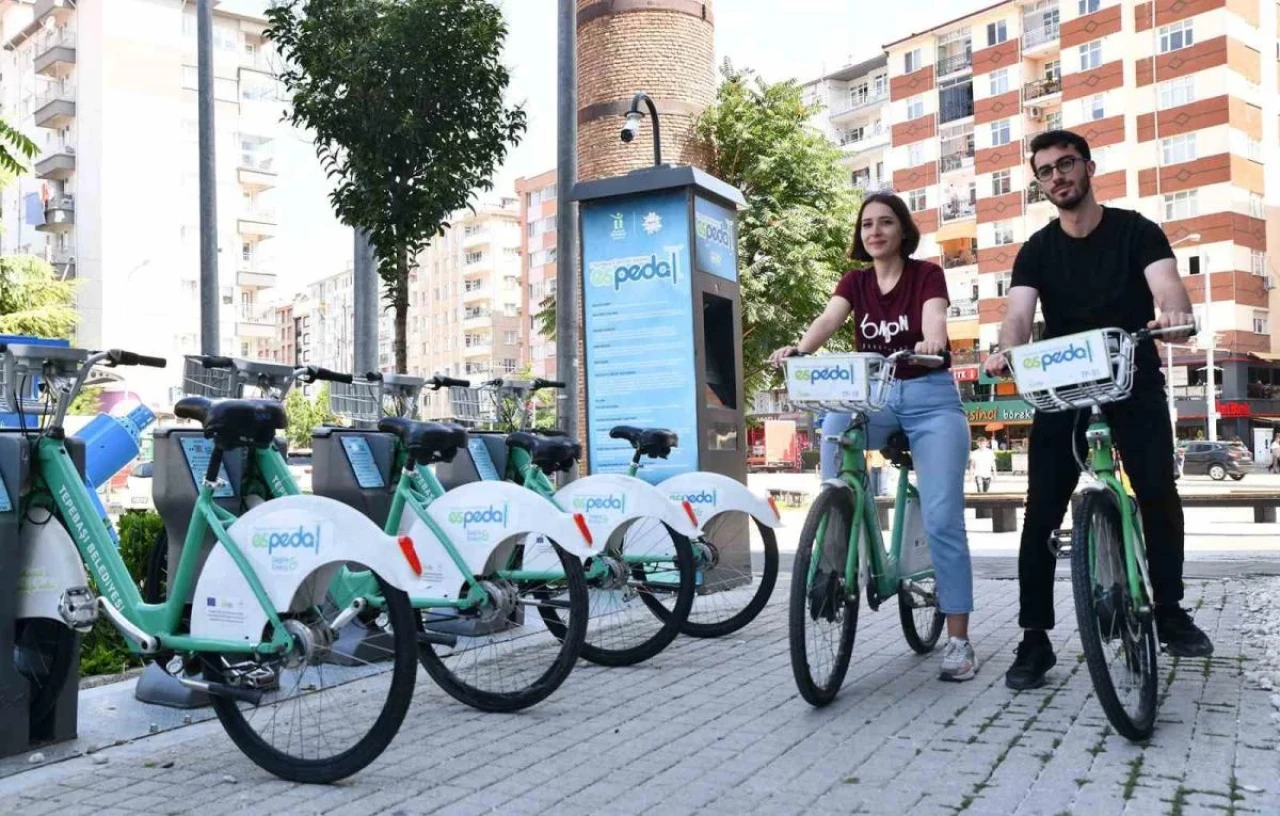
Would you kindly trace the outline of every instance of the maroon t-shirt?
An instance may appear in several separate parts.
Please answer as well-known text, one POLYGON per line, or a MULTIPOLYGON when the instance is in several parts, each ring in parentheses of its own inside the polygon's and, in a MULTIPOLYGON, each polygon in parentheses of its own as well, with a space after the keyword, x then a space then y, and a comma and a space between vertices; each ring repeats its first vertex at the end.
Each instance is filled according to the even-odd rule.
MULTIPOLYGON (((945 275, 941 267, 931 262, 909 259, 898 282, 888 293, 880 293, 874 269, 853 269, 841 278, 834 293, 848 301, 853 307, 852 319, 858 351, 885 354, 912 348, 923 340, 922 323, 922 305, 932 298, 943 298, 949 304, 945 275)), ((899 365, 894 376, 899 379, 912 379, 937 370, 913 365, 899 365)))

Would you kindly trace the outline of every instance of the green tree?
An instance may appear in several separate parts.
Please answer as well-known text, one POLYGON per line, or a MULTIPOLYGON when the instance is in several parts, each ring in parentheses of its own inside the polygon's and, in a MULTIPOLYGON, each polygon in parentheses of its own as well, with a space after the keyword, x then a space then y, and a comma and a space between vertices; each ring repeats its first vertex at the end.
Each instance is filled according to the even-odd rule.
POLYGON ((492 175, 527 127, 524 110, 503 104, 510 75, 499 59, 507 31, 500 11, 488 0, 284 0, 268 10, 268 33, 287 64, 280 77, 291 97, 290 122, 312 130, 323 167, 336 184, 329 197, 336 214, 345 225, 368 228, 381 278, 395 314, 395 370, 407 371, 406 331, 409 275, 421 250, 447 227, 450 215, 468 206, 474 192, 492 190, 492 175))
POLYGON ((311 434, 313 426, 314 408, 311 400, 307 398, 301 389, 295 388, 289 391, 284 401, 284 405, 288 427, 285 433, 290 448, 310 448, 311 434))
POLYGON ((19 130, 0 118, 0 174, 9 177, 20 174, 27 169, 27 163, 37 155, 39 151, 38 145, 19 130))
POLYGON ((30 256, 2 256, 0 260, 0 334, 16 334, 69 340, 78 321, 75 305, 75 282, 59 280, 50 264, 41 259, 30 256))
POLYGON ((97 415, 101 410, 101 399, 104 389, 100 387, 88 387, 81 390, 68 408, 68 414, 73 416, 84 415, 97 415))
MULTIPOLYGON (((726 60, 716 102, 701 116, 696 132, 711 150, 710 172, 741 190, 748 205, 738 215, 738 244, 743 320, 744 377, 748 397, 775 379, 767 360, 774 349, 797 341, 809 323, 821 313, 841 274, 851 265, 848 256, 859 199, 839 164, 840 150, 808 124, 820 106, 806 104, 795 80, 770 84, 747 70, 737 70, 726 60)), ((852 333, 841 332, 828 343, 829 350, 847 350, 852 346, 852 333)))

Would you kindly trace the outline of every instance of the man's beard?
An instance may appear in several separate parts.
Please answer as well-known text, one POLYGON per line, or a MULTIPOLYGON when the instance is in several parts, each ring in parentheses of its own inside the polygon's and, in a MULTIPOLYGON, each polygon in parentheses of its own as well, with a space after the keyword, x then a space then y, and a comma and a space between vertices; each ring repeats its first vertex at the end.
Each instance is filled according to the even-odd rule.
POLYGON ((1091 191, 1091 179, 1086 175, 1078 191, 1060 202, 1054 201, 1056 207, 1061 210, 1068 211, 1072 211, 1076 209, 1088 195, 1091 191))

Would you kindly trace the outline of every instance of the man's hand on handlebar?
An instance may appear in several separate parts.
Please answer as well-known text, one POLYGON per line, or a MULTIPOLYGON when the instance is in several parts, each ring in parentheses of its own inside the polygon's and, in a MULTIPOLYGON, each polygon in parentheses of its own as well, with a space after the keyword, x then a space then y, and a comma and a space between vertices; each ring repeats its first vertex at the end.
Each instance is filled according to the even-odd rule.
POLYGON ((992 352, 986 359, 983 366, 986 373, 992 377, 999 378, 1008 376, 1010 372, 1008 361, 1003 352, 992 352))
MULTIPOLYGON (((1186 327, 1195 325, 1195 319, 1192 314, 1179 312, 1162 313, 1156 320, 1148 321, 1147 328, 1154 330, 1168 329, 1172 327, 1186 327)), ((1159 336, 1161 340, 1167 342, 1183 342, 1194 334, 1194 330, 1183 330, 1174 332, 1168 332, 1159 336)))

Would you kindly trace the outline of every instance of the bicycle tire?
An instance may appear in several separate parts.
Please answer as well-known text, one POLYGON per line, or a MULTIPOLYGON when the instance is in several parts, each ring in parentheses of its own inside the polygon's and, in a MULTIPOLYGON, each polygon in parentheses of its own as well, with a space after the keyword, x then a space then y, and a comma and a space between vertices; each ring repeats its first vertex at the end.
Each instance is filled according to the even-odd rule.
MULTIPOLYGON (((480 688, 458 676, 428 642, 420 642, 418 650, 420 663, 435 682, 453 698, 471 707, 484 711, 502 713, 524 709, 544 700, 560 687, 571 672, 582 649, 587 630, 588 606, 588 591, 580 562, 558 545, 553 544, 563 569, 568 586, 570 622, 566 625, 557 617, 559 631, 551 631, 561 645, 553 662, 534 682, 519 690, 498 692, 480 688)), ((414 615, 419 631, 424 630, 423 613, 414 615)))
MULTIPOLYGON (((417 633, 413 623, 414 615, 407 593, 391 586, 377 575, 385 613, 393 630, 392 667, 393 676, 389 690, 376 719, 361 739, 345 751, 330 757, 311 759, 288 754, 266 743, 247 721, 237 702, 225 696, 213 695, 211 699, 216 715, 234 744, 255 764, 282 779, 305 784, 330 784, 359 772, 380 756, 397 734, 411 704, 417 671, 417 633)), ((204 655, 204 677, 214 683, 222 682, 222 672, 209 662, 215 655, 204 655)))
POLYGON ((148 554, 146 570, 142 593, 144 602, 151 604, 158 604, 164 602, 166 595, 166 584, 168 572, 168 540, 167 529, 162 526, 148 554))
POLYGON ((934 604, 930 607, 918 607, 913 604, 911 592, 905 587, 898 589, 898 605, 902 630, 909 647, 918 654, 929 654, 935 649, 946 618, 937 606, 936 587, 936 578, 934 604), (934 609, 927 628, 922 634, 917 624, 915 613, 928 608, 934 609))
POLYGON ((43 721, 53 710, 76 664, 76 632, 61 622, 42 618, 15 620, 14 662, 20 673, 28 682, 31 689, 31 698, 28 707, 30 722, 43 721))
POLYGON ((844 563, 840 560, 829 575, 835 575, 829 586, 823 606, 831 602, 831 596, 838 593, 839 605, 830 610, 832 615, 841 614, 839 638, 830 677, 825 683, 816 681, 811 670, 805 636, 806 621, 823 615, 810 609, 811 589, 807 584, 814 543, 820 522, 831 509, 838 524, 834 540, 848 542, 852 521, 852 497, 847 489, 842 487, 826 487, 819 494, 810 509, 801 532, 793 566, 789 612, 789 650, 793 674, 802 698, 815 707, 825 706, 835 699, 847 672, 855 639, 861 588, 856 586, 851 598, 843 582, 844 563))
POLYGON ((756 525, 762 539, 764 554, 763 570, 756 592, 743 608, 725 620, 708 623, 700 622, 694 619, 697 612, 700 599, 711 596, 696 595, 688 618, 681 628, 681 633, 692 637, 705 638, 716 638, 738 631, 754 620, 767 604, 775 587, 779 569, 779 558, 776 535, 773 529, 762 524, 754 518, 748 520, 756 525))
MULTIPOLYGON (((1142 673, 1137 716, 1127 711, 1121 702, 1107 664, 1091 570, 1089 533, 1096 518, 1110 524, 1115 534, 1114 546, 1121 546, 1122 529, 1119 509, 1111 493, 1092 491, 1087 493, 1073 528, 1071 566, 1073 594, 1082 649, 1098 700, 1108 720, 1118 733, 1131 741, 1140 742, 1149 738, 1153 730, 1158 705, 1157 646, 1152 616, 1141 619, 1134 615, 1129 596, 1127 579, 1120 568, 1119 592, 1124 604, 1123 640, 1127 663, 1138 665, 1142 673), (1130 654, 1129 635, 1134 623, 1133 646, 1140 653, 1130 654)), ((1114 631, 1116 622, 1113 618, 1107 626, 1114 631)), ((1123 565, 1123 552, 1119 556, 1123 565)))

